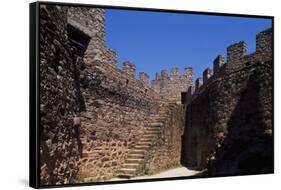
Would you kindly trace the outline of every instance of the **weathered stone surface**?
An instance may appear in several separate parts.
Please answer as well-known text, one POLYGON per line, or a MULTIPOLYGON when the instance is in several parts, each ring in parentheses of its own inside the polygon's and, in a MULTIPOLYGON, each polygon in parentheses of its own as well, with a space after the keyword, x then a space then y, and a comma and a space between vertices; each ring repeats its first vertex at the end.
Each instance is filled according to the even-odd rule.
MULTIPOLYGON (((272 56, 271 45, 268 41, 263 39, 271 39, 272 33, 270 29, 257 35, 257 51, 249 55, 245 55, 245 43, 241 42, 231 45, 228 49, 228 62, 217 69, 215 75, 206 80, 202 86, 196 88, 194 93, 190 90, 187 108, 185 132, 183 142, 183 149, 182 162, 187 166, 201 169, 207 167, 209 175, 249 174, 269 172, 273 171, 273 143, 271 131, 272 129, 272 95, 272 56), (265 51, 260 51, 261 47, 265 51)), ((220 62, 218 57, 215 64, 220 62)))
POLYGON ((116 176, 131 177, 137 175, 150 174, 180 164, 180 159, 185 165, 201 168, 208 167, 210 175, 221 174, 222 171, 231 173, 249 171, 257 171, 254 164, 250 169, 244 165, 254 159, 246 156, 248 151, 262 158, 255 163, 263 161, 264 165, 259 165, 258 171, 269 171, 270 160, 272 131, 272 67, 268 36, 273 32, 269 30, 257 34, 257 52, 250 55, 245 54, 245 44, 241 42, 228 48, 228 64, 223 64, 224 58, 220 56, 214 62, 214 73, 209 69, 204 72, 204 77, 197 80, 195 86, 192 83, 192 68, 185 68, 184 75, 180 76, 178 68, 173 68, 170 76, 166 70, 158 73, 150 88, 148 75, 141 71, 138 80, 135 76, 135 65, 128 61, 124 62, 124 67, 120 70, 116 65, 116 53, 111 49, 105 46, 104 10, 95 8, 66 7, 50 6, 40 7, 40 88, 41 142, 40 146, 41 160, 41 184, 64 184, 74 182, 82 182, 103 181, 116 176), (182 97, 181 92, 187 92, 183 99, 188 104, 184 105, 179 104, 182 97), (233 168, 228 167, 227 162, 233 162, 233 168), (182 141, 183 130, 185 136, 182 141), (263 148, 267 151, 260 152, 263 148), (243 151, 239 150, 243 146, 243 151))
MULTIPOLYGON (((41 12, 41 60, 40 71, 42 76, 40 93, 42 102, 40 106, 42 116, 41 120, 43 141, 41 145, 42 158, 41 169, 41 184, 61 184, 76 181, 94 181, 105 180, 117 175, 132 150, 141 151, 146 151, 146 163, 151 166, 150 172, 173 165, 179 162, 181 146, 180 141, 182 130, 184 109, 179 104, 170 105, 162 102, 158 92, 150 88, 147 74, 141 72, 139 80, 135 78, 135 64, 126 61, 122 69, 116 68, 116 54, 110 49, 105 46, 104 39, 105 35, 104 28, 104 10, 92 8, 41 6, 41 12), (150 138, 149 135, 155 135, 155 130, 148 127, 157 124, 158 118, 154 118, 159 114, 163 114, 164 121, 157 130, 161 132, 151 145, 152 151, 148 150, 146 144, 137 144, 141 139, 150 138), (169 159, 169 155, 173 155, 173 159, 169 159), (177 122, 173 121, 180 118, 177 122), (165 113, 160 110, 164 109, 165 113)), ((192 76, 189 69, 186 74, 190 80, 192 76)))
POLYGON ((178 68, 173 68, 172 71, 171 75, 169 75, 167 70, 162 70, 161 73, 162 74, 156 73, 156 79, 151 82, 151 85, 153 89, 154 90, 160 94, 160 98, 164 99, 167 101, 180 103, 181 101, 181 94, 182 92, 186 92, 191 85, 192 87, 192 68, 188 67, 184 69, 184 75, 179 75, 178 68))
POLYGON ((74 112, 78 111, 80 106, 79 101, 80 92, 76 84, 74 60, 75 54, 68 41, 66 27, 66 17, 67 11, 64 7, 59 8, 52 6, 42 6, 40 8, 40 92, 40 126, 41 134, 40 141, 41 181, 41 185, 69 183, 76 178, 79 169, 77 163, 79 158, 78 137, 74 130, 73 120, 74 116, 74 112))

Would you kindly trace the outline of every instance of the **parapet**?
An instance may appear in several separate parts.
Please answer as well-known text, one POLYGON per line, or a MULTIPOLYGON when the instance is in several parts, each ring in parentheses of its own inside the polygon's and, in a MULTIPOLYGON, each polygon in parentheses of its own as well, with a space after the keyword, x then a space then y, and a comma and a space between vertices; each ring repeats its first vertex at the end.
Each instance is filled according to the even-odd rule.
POLYGON ((139 77, 140 81, 141 81, 146 85, 148 86, 149 84, 149 75, 148 74, 144 72, 140 72, 139 75, 139 77))
POLYGON ((227 52, 227 62, 228 64, 233 62, 237 62, 238 61, 246 55, 247 51, 247 47, 245 42, 244 41, 240 41, 240 42, 233 44, 229 46, 228 45, 227 52))
POLYGON ((272 50, 272 39, 273 33, 272 28, 270 28, 266 30, 258 33, 256 36, 256 52, 259 53, 266 53, 270 52, 271 54, 272 50))
POLYGON ((205 84, 209 78, 213 75, 213 71, 209 68, 208 68, 204 70, 203 75, 203 84, 205 84))
MULTIPOLYGON (((251 54, 247 55, 247 47, 245 42, 241 41, 233 44, 227 47, 227 62, 225 65, 225 59, 223 55, 219 55, 214 59, 213 64, 213 71, 209 68, 205 69, 203 73, 203 78, 197 78, 195 82, 195 93, 203 85, 207 85, 209 78, 216 79, 215 77, 219 77, 232 72, 237 71, 247 66, 253 62, 260 61, 267 61, 272 59, 272 37, 273 33, 272 28, 270 28, 258 33, 256 36, 256 52, 251 54), (223 71, 218 74, 219 70, 223 71)), ((192 68, 189 69, 185 69, 185 76, 189 71, 192 77, 192 68)), ((187 96, 190 91, 193 89, 188 89, 187 96)))
POLYGON ((193 72, 192 67, 187 67, 185 68, 184 69, 184 76, 190 78, 192 78, 193 72))
POLYGON ((195 84, 195 91, 196 91, 203 85, 203 81, 201 77, 200 77, 196 79, 195 84))
POLYGON ((223 55, 218 55, 213 62, 213 70, 214 74, 216 74, 222 66, 224 63, 225 62, 224 57, 223 55))
POLYGON ((161 78, 164 79, 168 78, 169 77, 168 72, 167 70, 161 70, 161 78))
POLYGON ((133 65, 130 61, 126 61, 124 62, 123 63, 123 71, 130 76, 134 78, 135 78, 135 73, 136 69, 134 63, 133 65))
POLYGON ((173 67, 175 68, 172 68, 172 74, 171 72, 172 76, 179 76, 179 69, 177 67, 173 67))
POLYGON ((156 80, 160 80, 161 78, 161 74, 157 72, 155 78, 156 80))

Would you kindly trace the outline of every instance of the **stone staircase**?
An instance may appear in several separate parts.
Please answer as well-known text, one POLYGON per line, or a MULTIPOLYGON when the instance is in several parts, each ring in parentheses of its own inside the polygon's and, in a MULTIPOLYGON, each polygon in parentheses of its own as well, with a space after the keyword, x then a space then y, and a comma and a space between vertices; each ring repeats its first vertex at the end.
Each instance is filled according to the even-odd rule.
POLYGON ((163 108, 159 110, 158 114, 151 116, 150 121, 152 121, 147 127, 146 125, 145 131, 140 139, 132 149, 130 149, 127 158, 121 168, 117 173, 117 176, 121 178, 130 178, 135 176, 139 174, 144 168, 146 161, 146 156, 148 153, 153 143, 156 139, 161 131, 162 126, 164 125, 167 118, 167 114, 165 109, 163 108))

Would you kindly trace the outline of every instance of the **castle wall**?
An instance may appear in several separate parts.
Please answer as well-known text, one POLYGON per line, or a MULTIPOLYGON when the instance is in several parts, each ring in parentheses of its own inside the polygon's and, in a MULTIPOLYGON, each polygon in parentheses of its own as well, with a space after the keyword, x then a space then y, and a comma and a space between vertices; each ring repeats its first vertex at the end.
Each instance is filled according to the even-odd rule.
MULTIPOLYGON (((112 178, 118 174, 118 171, 126 159, 128 154, 129 150, 133 148, 145 131, 145 127, 149 125, 151 115, 157 114, 161 100, 158 93, 149 86, 149 76, 145 73, 141 71, 139 79, 136 80, 135 65, 129 61, 124 61, 122 69, 116 68, 116 56, 111 56, 106 53, 109 49, 104 46, 104 27, 102 24, 104 21, 104 11, 93 9, 81 10, 76 8, 69 10, 68 22, 79 29, 86 31, 86 28, 93 33, 87 32, 91 38, 82 60, 86 67, 80 70, 80 85, 85 102, 85 110, 80 114, 82 123, 81 130, 81 140, 83 144, 83 153, 79 165, 79 181, 100 181, 112 178), (78 20, 76 16, 89 24, 81 23, 85 28, 77 24, 73 24, 73 20, 78 20), (92 23, 87 21, 87 14, 93 14, 92 23), (101 20, 95 26, 96 18, 101 20), (102 29, 91 30, 97 26, 102 29), (82 15, 78 12, 83 11, 82 15)), ((162 151, 168 146, 171 152, 163 155, 158 150, 158 155, 154 157, 151 163, 153 166, 153 171, 179 162, 180 148, 180 136, 178 130, 170 131, 180 123, 176 123, 171 126, 167 125, 163 132, 161 139, 168 137, 170 138, 164 142, 169 144, 165 146, 157 141, 153 146, 156 152, 160 146, 162 151), (179 155, 168 161, 167 155, 173 154, 179 155)))
POLYGON ((181 94, 182 92, 186 92, 188 89, 192 84, 192 68, 185 68, 184 75, 180 76, 178 70, 178 68, 173 68, 171 74, 169 75, 167 70, 162 70, 160 75, 158 72, 156 75, 156 79, 152 81, 152 87, 155 91, 159 93, 161 98, 167 101, 174 102, 181 102, 181 94))
POLYGON ((108 72, 115 68, 117 63, 116 59, 117 55, 113 50, 105 46, 105 17, 104 13, 105 13, 104 9, 97 8, 79 7, 70 7, 68 9, 67 22, 72 26, 78 29, 88 35, 91 39, 89 43, 83 56, 83 59, 88 66, 94 65, 95 66, 98 64, 102 66, 103 64, 107 65, 108 72))
POLYGON ((83 126, 81 135, 85 137, 82 141, 89 148, 85 148, 84 157, 81 161, 81 169, 80 178, 87 180, 103 180, 108 179, 116 175, 118 170, 124 162, 128 153, 129 149, 133 147, 143 133, 146 125, 148 125, 150 115, 157 113, 158 105, 155 101, 153 91, 149 90, 145 91, 143 83, 118 70, 112 72, 110 76, 102 72, 98 69, 86 69, 82 73, 87 73, 85 78, 90 80, 84 80, 80 82, 83 89, 86 105, 86 112, 81 113, 83 126), (90 160, 87 156, 95 154, 94 159, 90 160), (130 79, 128 83, 126 81, 130 79))
POLYGON ((185 111, 185 107, 182 105, 171 104, 165 108, 167 111, 167 117, 163 127, 159 135, 153 145, 148 156, 144 171, 145 174, 151 174, 159 172, 159 171, 178 166, 180 165, 181 155, 181 149, 182 145, 181 140, 183 133, 184 126, 185 120, 184 115, 185 111))
POLYGON ((79 99, 79 90, 76 84, 77 81, 75 77, 76 68, 74 64, 74 60, 75 54, 71 51, 71 47, 67 38, 66 24, 67 22, 66 18, 67 11, 64 7, 48 6, 41 5, 40 8, 40 130, 41 134, 40 139, 40 185, 50 185, 70 183, 76 178, 79 171, 78 162, 80 155, 78 144, 79 138, 75 132, 73 124, 74 112, 78 111, 80 106, 79 99))
POLYGON ((183 152, 182 161, 184 165, 201 169, 207 167, 210 175, 219 175, 242 174, 246 172, 253 173, 272 171, 272 133, 272 57, 271 44, 259 39, 270 39, 272 35, 272 28, 261 33, 257 34, 257 50, 254 54, 247 55, 245 51, 246 47, 244 41, 230 46, 227 50, 227 64, 218 64, 219 60, 215 58, 214 65, 216 71, 214 75, 210 76, 205 76, 210 72, 204 72, 204 76, 208 78, 193 92, 189 90, 192 94, 189 94, 187 101, 186 123, 183 141, 183 152), (263 47, 266 51, 258 51, 259 47, 263 47), (218 70, 216 65, 220 65, 218 70))
POLYGON ((227 50, 227 64, 222 56, 218 56, 214 61, 213 70, 209 68, 203 72, 203 77, 198 79, 192 85, 192 68, 186 68, 184 75, 180 76, 177 68, 173 68, 171 74, 164 70, 159 74, 149 87, 149 76, 143 72, 139 73, 139 79, 136 79, 135 66, 132 62, 126 60, 120 70, 116 65, 116 52, 105 46, 104 15, 104 9, 55 6, 42 6, 40 10, 40 90, 41 140, 40 144, 41 162, 41 184, 59 184, 77 182, 103 181, 116 176, 131 151, 156 117, 162 118, 160 132, 146 155, 146 161, 143 173, 154 173, 163 169, 177 165, 181 160, 184 165, 200 168, 208 167, 210 174, 215 175, 222 171, 241 172, 253 158, 246 158, 246 152, 253 152, 261 159, 252 161, 262 166, 265 171, 271 163, 269 155, 272 150, 270 142, 272 131, 272 54, 271 40, 272 30, 267 30, 257 34, 257 52, 247 55, 245 42, 240 42, 229 46, 227 50), (181 99, 181 92, 186 92, 186 107, 178 104, 181 99), (82 120, 79 128, 75 128, 74 122, 78 118, 82 120), (181 145, 182 126, 184 126, 183 142, 181 145), (232 163, 234 167, 229 167, 226 163, 232 163), (242 170, 237 170, 239 163, 242 170), (241 151, 241 141, 244 147, 241 151), (232 159, 226 156, 233 155, 232 159), (262 159, 264 164, 260 164, 262 159))

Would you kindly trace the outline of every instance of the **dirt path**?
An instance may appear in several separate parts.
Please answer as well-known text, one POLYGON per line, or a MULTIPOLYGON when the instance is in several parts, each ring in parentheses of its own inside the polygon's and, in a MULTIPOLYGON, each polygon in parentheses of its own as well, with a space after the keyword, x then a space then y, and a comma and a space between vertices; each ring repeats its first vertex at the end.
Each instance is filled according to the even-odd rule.
MULTIPOLYGON (((203 171, 200 171, 190 170, 184 167, 177 167, 179 168, 175 168, 164 171, 157 174, 144 176, 140 176, 132 178, 131 179, 131 180, 140 179, 147 179, 164 178, 177 177, 181 177, 192 176, 200 173, 203 171)), ((117 181, 122 180, 126 180, 128 179, 118 178, 113 178, 108 181, 117 181)))

